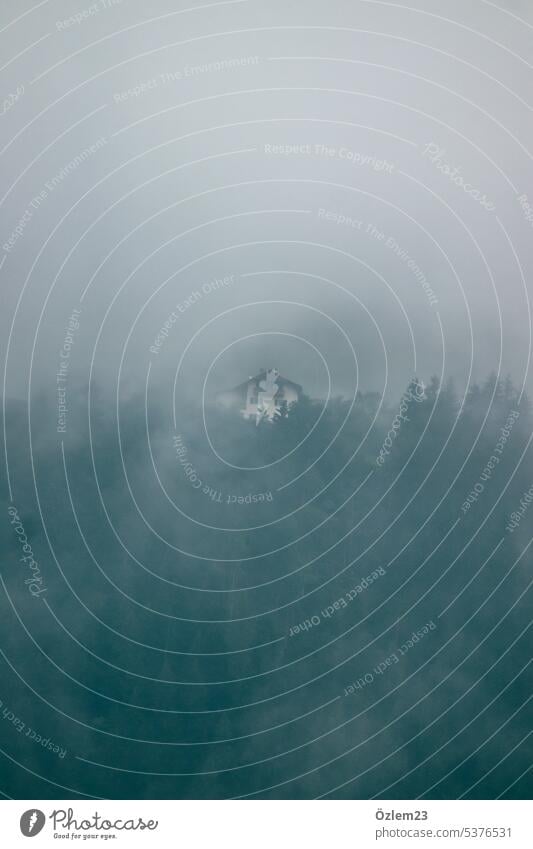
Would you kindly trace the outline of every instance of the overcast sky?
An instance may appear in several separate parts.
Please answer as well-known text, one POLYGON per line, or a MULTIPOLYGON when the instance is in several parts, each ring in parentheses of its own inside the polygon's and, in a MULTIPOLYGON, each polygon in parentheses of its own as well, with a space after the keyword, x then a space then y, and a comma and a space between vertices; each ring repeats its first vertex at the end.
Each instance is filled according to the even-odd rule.
MULTIPOLYGON (((1 320, 3 352, 11 330, 6 394, 23 396, 31 385, 52 392, 71 310, 82 310, 71 354, 71 374, 85 380, 93 363, 94 375, 110 387, 120 376, 126 391, 143 391, 150 361, 150 380, 170 386, 180 365, 176 391, 200 397, 207 374, 206 393, 235 384, 263 366, 275 366, 313 395, 351 393, 355 388, 398 393, 413 374, 453 376, 461 391, 470 375, 479 380, 492 369, 510 371, 518 385, 527 379, 530 335, 531 225, 518 199, 531 186, 531 96, 525 72, 531 60, 532 7, 527 2, 433 2, 407 12, 388 2, 306 2, 304 17, 296 5, 245 0, 180 14, 169 1, 152 6, 125 1, 114 6, 46 3, 9 27, 8 65, 3 72, 5 94, 23 91, 2 117, 5 166, 2 171, 2 288, 6 298, 1 320), (174 310, 177 317, 156 356, 149 349, 174 310), (234 275, 229 285, 209 288, 210 281, 234 275)), ((18 16, 19 3, 8 0, 6 20, 18 16)))

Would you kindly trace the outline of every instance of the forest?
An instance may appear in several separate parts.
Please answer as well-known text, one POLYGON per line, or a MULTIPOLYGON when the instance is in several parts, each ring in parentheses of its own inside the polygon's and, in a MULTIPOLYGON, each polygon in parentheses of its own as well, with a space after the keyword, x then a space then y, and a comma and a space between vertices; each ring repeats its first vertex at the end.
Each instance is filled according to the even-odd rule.
POLYGON ((305 398, 260 427, 232 412, 182 402, 174 409, 169 397, 110 396, 99 386, 72 395, 68 432, 57 433, 53 405, 44 395, 31 401, 6 400, 3 502, 0 745, 5 788, 17 798, 99 797, 110 798, 527 798, 531 596, 532 411, 526 394, 493 375, 460 398, 452 383, 409 381, 397 404, 384 405, 378 392, 324 400, 305 398))

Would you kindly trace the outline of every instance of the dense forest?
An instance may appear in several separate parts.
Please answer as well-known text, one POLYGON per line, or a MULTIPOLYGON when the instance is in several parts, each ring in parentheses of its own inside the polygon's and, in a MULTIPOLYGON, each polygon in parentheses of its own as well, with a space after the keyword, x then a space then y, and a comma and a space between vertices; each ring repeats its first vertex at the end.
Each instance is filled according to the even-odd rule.
POLYGON ((110 398, 97 386, 72 398, 68 432, 57 433, 54 409, 45 396, 31 402, 7 401, 3 485, 0 745, 4 792, 18 798, 102 797, 107 798, 374 798, 527 798, 530 711, 531 527, 533 508, 532 416, 527 396, 494 376, 459 398, 452 384, 411 380, 398 404, 385 406, 374 392, 324 401, 307 398, 260 426, 229 411, 172 403, 167 396, 110 398), (23 558, 22 533, 38 566, 23 558))

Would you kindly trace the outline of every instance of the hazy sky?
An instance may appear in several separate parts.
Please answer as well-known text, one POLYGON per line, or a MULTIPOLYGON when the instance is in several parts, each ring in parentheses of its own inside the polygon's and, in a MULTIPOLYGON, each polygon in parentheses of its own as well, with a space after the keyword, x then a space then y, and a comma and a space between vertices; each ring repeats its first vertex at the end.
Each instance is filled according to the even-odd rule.
MULTIPOLYGON (((481 379, 492 369, 509 370, 520 385, 527 375, 530 335, 531 225, 518 199, 530 188, 532 115, 527 80, 533 14, 528 3, 434 2, 406 9, 392 2, 308 2, 304 6, 243 0, 180 13, 169 1, 149 6, 125 1, 114 5, 45 3, 9 26, 8 66, 3 70, 4 94, 24 91, 4 114, 2 274, 6 305, 1 316, 3 352, 11 329, 6 393, 19 396, 27 392, 33 343, 32 384, 53 391, 59 355, 72 309, 82 309, 69 367, 83 381, 93 361, 95 375, 110 387, 120 377, 128 391, 142 391, 151 359, 151 380, 170 385, 184 350, 176 391, 197 396, 212 365, 206 392, 234 384, 263 366, 275 366, 314 395, 323 395, 331 378, 332 392, 350 395, 354 387, 398 393, 413 374, 453 376, 461 390, 470 375, 481 379), (178 316, 156 357, 148 350, 174 309, 178 316), (201 286, 230 275, 232 283, 206 292, 201 286)), ((18 2, 2 5, 6 22, 20 14, 18 2)))

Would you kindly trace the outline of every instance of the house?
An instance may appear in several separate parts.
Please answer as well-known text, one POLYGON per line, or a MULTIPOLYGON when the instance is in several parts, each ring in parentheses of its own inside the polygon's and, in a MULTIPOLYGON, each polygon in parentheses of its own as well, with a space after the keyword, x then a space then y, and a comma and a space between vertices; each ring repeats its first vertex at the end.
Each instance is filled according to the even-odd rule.
POLYGON ((299 401, 302 391, 301 386, 281 376, 276 368, 262 370, 256 375, 231 390, 219 393, 217 397, 217 403, 226 408, 238 410, 246 419, 255 418, 257 424, 264 419, 271 421, 278 415, 282 405, 288 408, 299 401))

